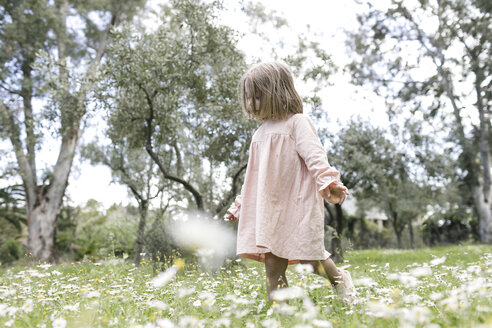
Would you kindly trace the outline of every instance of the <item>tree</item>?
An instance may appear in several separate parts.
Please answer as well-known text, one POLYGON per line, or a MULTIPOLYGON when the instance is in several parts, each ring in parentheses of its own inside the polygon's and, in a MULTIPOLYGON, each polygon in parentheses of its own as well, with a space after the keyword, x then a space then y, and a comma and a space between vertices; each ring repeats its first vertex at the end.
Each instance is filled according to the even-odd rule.
POLYGON ((143 149, 129 149, 127 145, 121 143, 117 140, 112 140, 111 144, 106 146, 102 146, 94 142, 82 148, 82 156, 90 160, 92 164, 102 164, 110 168, 115 182, 126 185, 138 204, 139 217, 138 229, 136 233, 136 237, 134 257, 134 262, 137 267, 140 263, 141 257, 140 255, 143 250, 146 223, 148 218, 150 202, 161 194, 165 185, 159 182, 159 176, 154 162, 147 155, 143 149), (159 187, 154 188, 155 184, 159 187))
POLYGON ((0 86, 3 100, 0 104, 0 130, 7 135, 14 150, 20 176, 25 190, 29 233, 28 250, 37 260, 48 261, 56 260, 54 241, 57 214, 62 202, 78 141, 82 133, 82 121, 87 112, 87 100, 95 82, 100 64, 111 38, 111 30, 122 21, 130 19, 137 7, 143 5, 144 0, 126 1, 79 1, 59 0, 53 1, 39 0, 10 1, 4 0, 0 2, 0 41, 2 48, 0 59, 0 86), (52 168, 42 174, 38 171, 36 153, 41 145, 44 133, 57 135, 60 140, 60 148, 56 162, 52 168), (36 112, 32 102, 35 97, 49 101, 45 108, 36 112))
POLYGON ((428 175, 421 175, 420 179, 417 178, 419 167, 415 164, 420 164, 411 157, 408 142, 405 148, 399 145, 398 137, 393 134, 392 138, 382 129, 373 127, 366 123, 359 121, 352 121, 340 131, 328 155, 332 164, 343 172, 342 180, 352 193, 361 209, 373 207, 381 209, 391 221, 399 249, 402 245, 402 232, 408 225, 412 235, 412 242, 413 247, 413 238, 412 221, 426 213, 428 204, 438 192, 426 183, 428 175))
POLYGON ((349 43, 354 53, 353 62, 349 65, 355 84, 370 84, 377 93, 386 98, 392 115, 415 115, 429 131, 445 131, 448 135, 443 138, 442 133, 438 138, 452 145, 449 149, 459 149, 459 156, 454 156, 460 168, 462 181, 478 219, 480 241, 492 244, 491 142, 492 138, 490 117, 492 101, 491 61, 492 49, 492 13, 489 1, 463 0, 420 1, 412 3, 393 0, 387 10, 379 9, 368 3, 368 10, 358 16, 360 27, 358 31, 351 34, 349 43))
POLYGON ((156 31, 150 32, 137 31, 128 25, 119 31, 111 48, 105 72, 105 80, 100 90, 99 97, 104 107, 109 110, 108 135, 112 140, 123 140, 130 149, 143 149, 157 166, 163 178, 179 187, 176 191, 182 194, 175 199, 185 198, 189 206, 214 214, 224 211, 238 191, 241 174, 245 169, 247 147, 256 123, 248 120, 241 112, 236 92, 239 79, 246 66, 243 54, 237 50, 234 31, 217 23, 214 12, 216 4, 205 4, 195 1, 173 1, 164 7, 162 21, 156 31), (232 183, 232 187, 229 191, 216 176, 223 171, 232 183))

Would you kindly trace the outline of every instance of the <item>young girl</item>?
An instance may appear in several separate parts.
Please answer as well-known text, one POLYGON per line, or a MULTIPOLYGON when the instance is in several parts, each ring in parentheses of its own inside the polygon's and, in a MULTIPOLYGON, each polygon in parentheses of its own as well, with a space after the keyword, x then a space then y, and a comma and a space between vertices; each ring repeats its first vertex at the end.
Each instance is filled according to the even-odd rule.
POLYGON ((329 279, 342 300, 349 302, 355 293, 349 273, 336 267, 324 247, 324 215, 323 198, 332 203, 342 204, 348 194, 348 190, 340 181, 340 173, 329 165, 325 151, 319 140, 315 127, 308 116, 304 115, 302 101, 294 87, 292 74, 287 66, 279 62, 257 64, 249 69, 240 81, 240 90, 243 109, 250 118, 263 122, 252 138, 247 169, 241 193, 227 211, 226 219, 238 222, 237 255, 265 263, 268 297, 271 301, 271 292, 279 288, 288 286, 285 274, 288 265, 299 263, 312 265, 314 272, 329 279))

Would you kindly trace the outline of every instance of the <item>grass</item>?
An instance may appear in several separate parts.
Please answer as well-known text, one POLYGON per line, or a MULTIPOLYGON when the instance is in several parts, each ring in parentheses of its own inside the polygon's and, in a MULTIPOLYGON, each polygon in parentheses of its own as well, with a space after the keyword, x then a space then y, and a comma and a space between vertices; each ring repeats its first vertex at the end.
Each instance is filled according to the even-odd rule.
POLYGON ((291 286, 299 286, 306 295, 271 305, 267 303, 264 288, 264 269, 261 264, 246 260, 230 262, 215 273, 202 270, 194 264, 186 264, 175 277, 162 287, 154 287, 151 283, 161 270, 160 264, 143 262, 138 268, 124 261, 113 259, 98 264, 88 263, 70 263, 53 266, 16 266, 0 269, 0 326, 11 327, 174 327, 369 327, 492 327, 492 245, 463 245, 450 247, 410 250, 369 250, 348 252, 344 264, 351 273, 360 296, 359 302, 350 308, 339 301, 326 280, 314 275, 297 273, 294 266, 289 267, 287 277, 291 286))

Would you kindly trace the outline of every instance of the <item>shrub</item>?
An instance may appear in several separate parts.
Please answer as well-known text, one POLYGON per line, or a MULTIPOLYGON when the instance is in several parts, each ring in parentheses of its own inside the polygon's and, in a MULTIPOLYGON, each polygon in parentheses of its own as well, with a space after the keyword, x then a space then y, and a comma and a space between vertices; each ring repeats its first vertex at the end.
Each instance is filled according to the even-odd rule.
POLYGON ((422 230, 424 243, 429 246, 449 245, 467 241, 474 238, 473 234, 474 228, 474 220, 471 214, 465 208, 456 208, 458 209, 453 209, 444 213, 436 213, 423 222, 423 226, 422 230))
POLYGON ((370 221, 366 219, 358 219, 358 226, 356 230, 355 237, 353 240, 353 247, 357 249, 378 248, 388 248, 394 246, 393 239, 393 234, 392 230, 384 227, 379 231, 377 224, 370 221))
POLYGON ((13 262, 21 258, 21 257, 25 252, 25 246, 21 243, 13 238, 9 238, 6 242, 0 245, 0 262, 3 264, 8 264, 13 262))

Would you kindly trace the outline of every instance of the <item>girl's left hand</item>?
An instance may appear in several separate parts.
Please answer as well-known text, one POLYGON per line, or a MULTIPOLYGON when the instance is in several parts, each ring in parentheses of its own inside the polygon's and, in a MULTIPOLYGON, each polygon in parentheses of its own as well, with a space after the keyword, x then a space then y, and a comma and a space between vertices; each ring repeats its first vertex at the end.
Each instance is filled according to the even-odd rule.
POLYGON ((331 184, 325 189, 321 191, 321 193, 322 197, 326 199, 329 203, 337 204, 341 205, 349 194, 348 190, 341 182, 337 182, 331 184))
POLYGON ((232 213, 228 212, 227 212, 224 217, 224 219, 228 220, 232 222, 238 222, 238 218, 235 217, 232 213))

